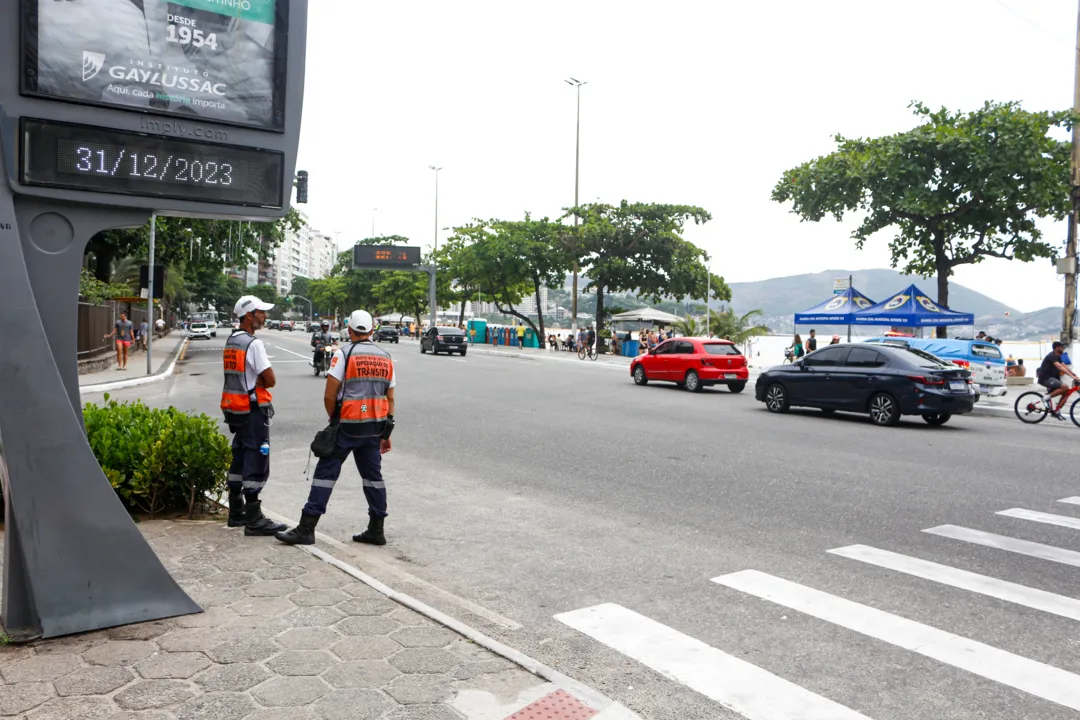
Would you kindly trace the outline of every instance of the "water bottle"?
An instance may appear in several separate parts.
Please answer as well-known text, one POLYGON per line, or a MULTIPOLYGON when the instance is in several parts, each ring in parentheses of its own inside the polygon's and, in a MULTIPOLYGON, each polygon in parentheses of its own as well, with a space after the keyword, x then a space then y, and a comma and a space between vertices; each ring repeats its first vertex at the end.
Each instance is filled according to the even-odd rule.
POLYGON ((270 446, 268 440, 264 440, 261 444, 259 448, 260 453, 264 456, 268 456, 270 452, 270 446))

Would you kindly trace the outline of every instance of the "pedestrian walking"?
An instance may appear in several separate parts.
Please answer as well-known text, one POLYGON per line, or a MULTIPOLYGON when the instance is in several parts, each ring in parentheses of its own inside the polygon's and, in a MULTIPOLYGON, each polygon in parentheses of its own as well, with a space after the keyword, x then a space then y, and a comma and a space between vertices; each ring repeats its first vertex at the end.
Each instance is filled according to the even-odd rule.
POLYGON ((519 347, 524 347, 525 332, 525 328, 523 324, 519 321, 517 325, 516 331, 517 335, 517 343, 519 347))
POLYGON ((316 527, 320 518, 326 511, 329 499, 340 474, 343 462, 352 454, 362 479, 369 517, 367 530, 352 537, 353 541, 376 545, 385 545, 384 522, 387 515, 387 498, 381 467, 381 456, 391 451, 391 435, 394 425, 396 375, 391 356, 371 342, 372 317, 365 310, 353 311, 349 325, 350 343, 343 345, 335 352, 326 379, 323 402, 331 423, 336 429, 333 454, 319 459, 314 472, 311 488, 298 525, 291 530, 277 533, 276 538, 286 544, 314 544, 316 527))
POLYGON ((806 347, 807 352, 813 352, 817 350, 817 345, 816 330, 811 328, 807 342, 806 347))
POLYGON ((797 360, 801 358, 805 355, 805 351, 801 337, 799 334, 795 334, 794 337, 792 349, 794 358, 797 360))
POLYGON ((276 384, 276 378, 262 341, 254 334, 266 324, 266 312, 275 306, 248 294, 240 298, 233 309, 239 319, 240 329, 233 331, 227 339, 223 354, 224 378, 221 407, 225 420, 233 434, 231 463, 227 479, 229 511, 228 527, 245 527, 244 534, 250 536, 268 536, 284 530, 285 526, 266 518, 261 512, 260 494, 268 479, 270 463, 270 428, 273 411, 271 390, 276 384))
POLYGON ((133 342, 133 323, 127 319, 127 313, 121 312, 119 318, 114 324, 114 328, 112 332, 104 336, 103 339, 107 339, 111 337, 116 337, 115 345, 117 360, 117 370, 125 370, 130 349, 133 342))
POLYGON ((145 319, 140 324, 137 335, 137 345, 139 349, 146 350, 147 348, 147 335, 149 331, 149 326, 145 319))

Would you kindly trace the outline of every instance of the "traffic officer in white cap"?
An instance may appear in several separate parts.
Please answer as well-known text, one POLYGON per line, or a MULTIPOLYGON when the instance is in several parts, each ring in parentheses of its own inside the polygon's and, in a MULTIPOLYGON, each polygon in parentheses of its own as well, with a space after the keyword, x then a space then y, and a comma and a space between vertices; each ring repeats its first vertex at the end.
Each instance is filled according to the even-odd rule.
POLYGON ((234 314, 239 317, 240 329, 230 333, 224 351, 224 385, 220 407, 233 435, 232 460, 227 478, 229 509, 228 527, 245 527, 245 535, 268 536, 285 529, 284 525, 271 521, 261 513, 260 493, 268 480, 270 426, 273 410, 270 389, 276 385, 276 379, 263 343, 253 335, 266 324, 266 311, 275 307, 249 294, 240 298, 235 305, 234 314))
POLYGON ((324 406, 331 423, 338 425, 333 455, 321 457, 314 471, 312 485, 298 527, 275 535, 286 544, 314 544, 316 524, 326 511, 328 501, 341 471, 342 463, 352 454, 363 482, 363 490, 367 501, 369 519, 366 531, 353 536, 354 541, 376 545, 385 545, 384 522, 387 512, 387 498, 381 468, 381 456, 391 450, 390 437, 394 427, 395 389, 396 381, 392 356, 371 342, 374 323, 368 311, 356 310, 349 317, 348 330, 352 342, 343 345, 334 353, 326 379, 324 406))

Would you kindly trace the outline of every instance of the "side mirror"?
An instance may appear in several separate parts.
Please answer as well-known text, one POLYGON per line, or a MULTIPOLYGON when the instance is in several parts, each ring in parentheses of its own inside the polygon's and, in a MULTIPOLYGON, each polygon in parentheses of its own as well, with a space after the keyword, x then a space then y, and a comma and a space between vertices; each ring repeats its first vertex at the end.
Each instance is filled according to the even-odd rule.
POLYGON ((808 371, 812 368, 811 367, 807 365, 802 361, 801 360, 796 363, 799 367, 800 371, 808 371))

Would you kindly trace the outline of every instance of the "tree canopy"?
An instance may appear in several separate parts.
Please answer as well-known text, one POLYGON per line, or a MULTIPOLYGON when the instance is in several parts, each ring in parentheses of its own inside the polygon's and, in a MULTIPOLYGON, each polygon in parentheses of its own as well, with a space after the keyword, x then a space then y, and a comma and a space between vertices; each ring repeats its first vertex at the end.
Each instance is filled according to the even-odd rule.
POLYGON ((851 139, 836 135, 837 150, 786 171, 771 193, 775 202, 792 202, 791 210, 803 220, 817 222, 830 215, 837 220, 857 211, 862 219, 852 235, 859 249, 877 232, 891 228, 894 234, 889 242, 893 268, 927 277, 937 274, 938 304, 948 306, 948 279, 958 265, 978 263, 989 257, 1029 261, 1056 256, 1055 246, 1045 241, 1035 221, 1040 218, 1064 219, 1069 209, 1069 143, 1051 135, 1055 130, 1072 128, 1072 112, 1028 112, 1017 103, 987 103, 971 113, 941 109, 934 112, 918 101, 911 106, 920 124, 911 130, 879 138, 851 139))

